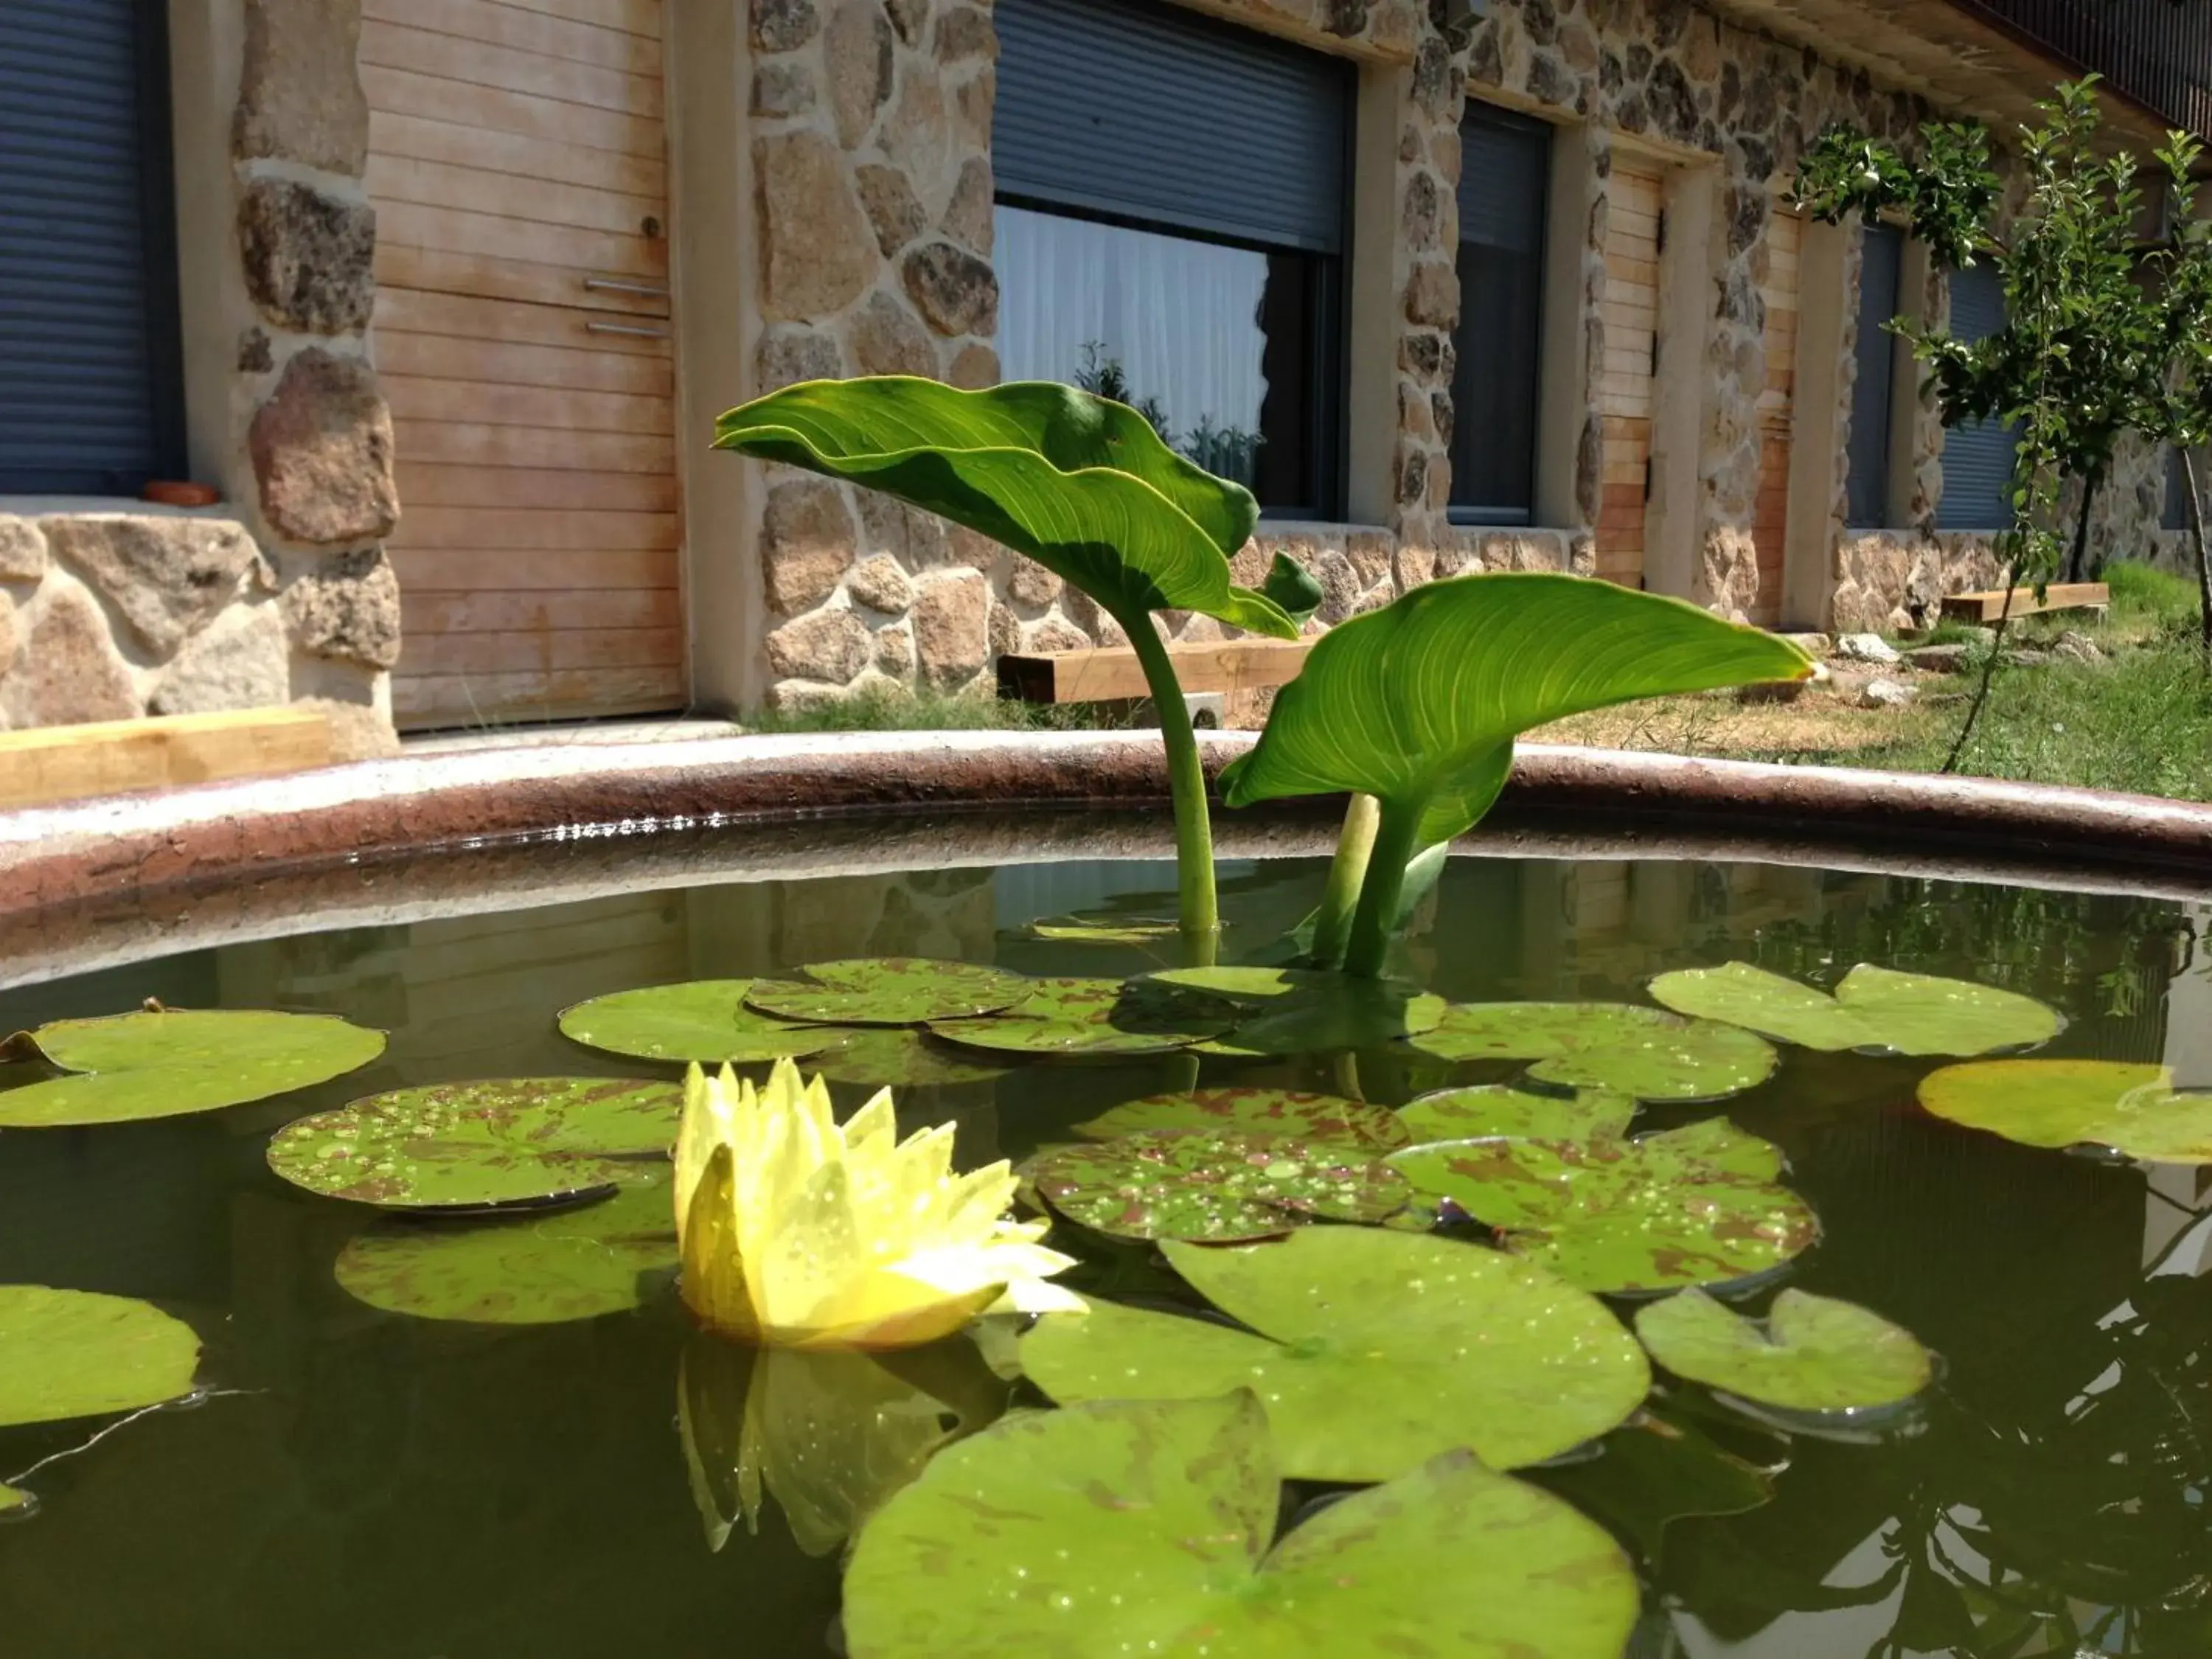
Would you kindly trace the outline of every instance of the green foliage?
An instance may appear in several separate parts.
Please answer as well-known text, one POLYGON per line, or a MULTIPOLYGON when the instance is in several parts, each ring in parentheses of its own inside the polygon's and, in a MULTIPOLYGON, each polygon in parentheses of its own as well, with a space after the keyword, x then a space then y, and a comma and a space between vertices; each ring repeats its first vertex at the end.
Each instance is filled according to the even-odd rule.
POLYGON ((2140 1162, 2212 1165, 2212 1091, 2176 1090, 2172 1068, 2159 1065, 2090 1060, 2019 1060, 1974 1062, 1942 1068, 1923 1079, 1918 1091, 1922 1105, 1938 1116, 2033 1146, 2058 1148, 2082 1145, 2103 1146, 2140 1162))
POLYGON ((116 1296, 30 1285, 0 1285, 0 1427, 64 1420, 139 1408, 177 1398, 191 1392, 200 1345, 191 1328, 142 1301, 116 1296))
POLYGON ((1755 1402, 1791 1411, 1823 1413, 1868 1411, 1900 1404, 1923 1391, 1933 1376, 1933 1358, 1911 1333, 1855 1304, 1790 1289, 1780 1293, 1765 1322, 1745 1319, 1699 1290, 1687 1291, 1638 1311, 1635 1328, 1653 1358, 1674 1374, 1755 1402))
POLYGON ((1713 968, 1680 970, 1660 975, 1650 988, 1655 1000, 1681 1013, 1738 1025, 1774 1039, 1830 1052, 1852 1048, 1881 1049, 1907 1054, 1972 1054, 2042 1042, 2056 1035, 2063 1024, 2055 1011, 2033 1000, 1996 988, 1954 979, 1898 972, 1863 963, 1853 967, 1832 994, 1739 961, 1713 968))

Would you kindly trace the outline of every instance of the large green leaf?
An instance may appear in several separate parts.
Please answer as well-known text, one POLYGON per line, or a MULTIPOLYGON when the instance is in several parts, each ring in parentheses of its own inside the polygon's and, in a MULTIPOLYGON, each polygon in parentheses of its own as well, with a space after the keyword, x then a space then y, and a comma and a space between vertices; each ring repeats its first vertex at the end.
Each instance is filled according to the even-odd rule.
POLYGON ((1410 1144, 1413 1139, 1399 1112, 1330 1095, 1267 1087, 1239 1086, 1203 1089, 1145 1097, 1115 1106, 1097 1118, 1074 1126, 1074 1133, 1096 1141, 1151 1130, 1285 1136, 1312 1145, 1351 1147, 1370 1155, 1410 1144))
POLYGON ((1023 1166, 1030 1188, 1058 1214, 1111 1237, 1235 1242, 1266 1237, 1318 1221, 1377 1222, 1403 1209, 1413 1194, 1402 1177, 1380 1159, 1383 1148, 1337 1141, 1313 1144, 1271 1133, 1168 1131, 1123 1134, 1099 1144, 1066 1146, 1042 1153, 1023 1166))
POLYGON ((2008 1060, 1968 1063, 1938 1069, 1922 1081, 1920 1103, 1935 1115, 2032 1146, 2057 1148, 2081 1145, 2102 1146, 2144 1162, 2212 1165, 2212 1091, 2176 1091, 2170 1066, 2090 1060, 2008 1060))
POLYGON ((1250 1329, 1095 1300, 1085 1315, 1048 1315, 1018 1345, 1024 1370, 1050 1396, 1063 1402, 1124 1397, 1196 1399, 1249 1385, 1264 1401, 1285 1474, 1338 1482, 1390 1480, 1450 1447, 1468 1446, 1493 1468, 1540 1462, 1606 1432, 1631 1415, 1649 1392, 1649 1367, 1641 1351, 1602 1304, 1535 1265, 1465 1242, 1367 1228, 1318 1228, 1294 1233, 1282 1242, 1224 1249, 1171 1243, 1164 1247, 1173 1267, 1217 1307, 1250 1329))
POLYGON ((972 1053, 964 1053, 921 1031, 892 1027, 854 1030, 835 1048, 805 1059, 805 1072, 839 1082, 872 1086, 945 1086, 987 1082, 1006 1074, 1010 1067, 972 1053))
POLYGON ((272 1138, 266 1158, 275 1173, 308 1191, 360 1202, 403 1208, 476 1208, 580 1197, 622 1184, 637 1171, 612 1159, 665 1153, 674 1141, 684 1096, 677 1084, 602 1079, 526 1079, 439 1085, 376 1096, 294 1121, 272 1138))
POLYGON ((1864 963, 1853 967, 1832 995, 1741 962, 1660 975, 1650 987, 1655 1000, 1680 1013, 1747 1028, 1768 1036, 1824 1052, 1875 1048, 1911 1055, 1970 1055, 2048 1041, 2063 1024, 2054 1010, 2028 997, 1969 981, 1894 971, 1864 963))
POLYGON ((854 1659, 1106 1659, 1144 1654, 1212 1659, 1403 1659, 1423 1655, 1473 1659, 1620 1659, 1638 1613, 1639 1593, 1630 1565, 1604 1530, 1552 1496, 1451 1450, 1379 1488, 1345 1497, 1297 1526, 1270 1551, 1281 1494, 1265 1414, 1248 1392, 1184 1403, 1119 1401, 1012 1417, 937 1456, 919 1480, 889 1502, 864 1531, 845 1579, 844 1628, 854 1659))
POLYGON ((981 1018, 931 1021, 930 1032, 965 1047, 1022 1054, 1106 1058, 1170 1052, 1219 1035, 1236 1020, 1236 1006, 1204 991, 1147 979, 1130 981, 1081 977, 1033 979, 1028 996, 1002 1013, 981 1018))
POLYGON ((679 1259, 668 1190, 669 1171, 664 1165, 642 1170, 611 1199, 583 1207, 508 1219, 465 1223, 402 1217, 379 1223, 348 1243, 335 1264, 337 1284, 359 1301, 383 1311, 427 1319, 496 1325, 533 1325, 567 1322, 635 1310, 668 1290, 679 1259))
POLYGON ((1389 1155, 1389 1159, 1425 1197, 1444 1201, 1503 1232, 1505 1249, 1548 1266, 1572 1283, 1598 1292, 1654 1291, 1747 1278, 1782 1266, 1818 1238, 1818 1223, 1802 1199, 1775 1182, 1781 1163, 1778 1150, 1723 1122, 1633 1139, 1581 1143, 1492 1139, 1418 1147, 1389 1155))
POLYGON ((1658 1009, 1611 1003, 1492 1003, 1450 1005, 1433 1029, 1410 1038, 1416 1050, 1451 1062, 1506 1059, 1538 1061, 1529 1074, 1539 1080, 1582 1090, 1606 1091, 1650 1101, 1711 1100, 1734 1094, 1765 1081, 1774 1071, 1778 1058, 1769 1044, 1747 1031, 1715 1021, 1687 1019, 1658 1009))
POLYGON ((1232 1057, 1277 1056, 1370 1047, 1428 1031, 1443 1018, 1447 1006, 1443 998, 1401 985, 1352 978, 1334 971, 1252 966, 1220 966, 1162 970, 1145 976, 1143 982, 1173 985, 1212 993, 1246 1010, 1234 1031, 1199 1046, 1201 1052, 1232 1057))
POLYGON ((200 1346, 192 1328, 143 1302, 115 1296, 31 1285, 0 1285, 0 1428, 138 1409, 183 1396, 192 1389, 200 1346))
POLYGON ((827 1026, 792 1024, 751 1011, 744 1005, 756 981, 717 980, 648 987, 597 997, 565 1009, 559 1016, 559 1028, 565 1036, 588 1047, 628 1057, 707 1065, 757 1063, 817 1054, 838 1046, 849 1034, 827 1026))
POLYGON ((1865 1410, 1899 1404, 1923 1391, 1933 1375, 1931 1357, 1911 1333, 1860 1306, 1794 1290, 1778 1295, 1763 1328, 1696 1289, 1644 1307, 1635 1318, 1638 1334, 1654 1358, 1675 1375, 1763 1405, 1817 1414, 1865 1410))
POLYGON ((384 1051, 385 1035, 331 1016, 242 1010, 192 1011, 151 1007, 116 1016, 56 1021, 9 1039, 4 1051, 9 1058, 40 1057, 70 1074, 0 1091, 0 1127, 71 1127, 184 1115, 257 1101, 325 1081, 364 1066, 384 1051))
POLYGON ((918 1025, 933 1019, 981 1016, 999 1012, 1023 1000, 1030 986, 1024 976, 988 966, 953 961, 903 957, 859 959, 809 964, 793 971, 791 978, 755 980, 744 1000, 750 1009, 781 1020, 868 1026, 918 1025))
POLYGON ((721 416, 715 445, 873 488, 973 529, 1047 567, 1127 623, 1162 609, 1192 610, 1259 633, 1296 639, 1299 627, 1273 599, 1231 583, 1228 561, 1249 539, 1258 515, 1253 496, 1239 486, 1210 476, 1170 448, 1141 415, 1128 408, 1054 383, 1017 382, 968 392, 929 380, 890 376, 797 384, 721 416))
POLYGON ((1499 1084, 1443 1091, 1413 1099, 1395 1115, 1407 1140, 1419 1144, 1480 1139, 1514 1138, 1580 1141, 1616 1138, 1626 1133, 1638 1108, 1632 1097, 1603 1091, 1583 1091, 1568 1097, 1537 1093, 1499 1084))
POLYGON ((1633 699, 1760 681, 1806 678, 1812 667, 1802 651, 1775 636, 1728 623, 1693 605, 1589 579, 1546 574, 1498 573, 1456 578, 1419 586, 1385 608, 1342 623, 1315 644, 1302 675, 1279 693, 1260 743, 1222 777, 1224 799, 1232 807, 1286 796, 1357 792, 1378 797, 1386 817, 1409 817, 1418 847, 1449 840, 1481 818, 1504 781, 1515 736, 1556 719, 1633 699))

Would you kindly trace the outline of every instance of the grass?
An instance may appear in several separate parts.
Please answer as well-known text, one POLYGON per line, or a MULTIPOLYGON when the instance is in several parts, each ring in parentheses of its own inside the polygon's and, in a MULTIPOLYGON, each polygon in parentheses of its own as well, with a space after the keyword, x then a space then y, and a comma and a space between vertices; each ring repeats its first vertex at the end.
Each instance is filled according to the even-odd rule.
POLYGON ((810 733, 856 731, 1030 730, 1124 729, 1135 722, 1125 709, 1093 705, 1036 705, 975 693, 951 693, 932 689, 879 684, 848 698, 819 700, 786 708, 763 708, 744 717, 747 731, 777 733, 810 733))

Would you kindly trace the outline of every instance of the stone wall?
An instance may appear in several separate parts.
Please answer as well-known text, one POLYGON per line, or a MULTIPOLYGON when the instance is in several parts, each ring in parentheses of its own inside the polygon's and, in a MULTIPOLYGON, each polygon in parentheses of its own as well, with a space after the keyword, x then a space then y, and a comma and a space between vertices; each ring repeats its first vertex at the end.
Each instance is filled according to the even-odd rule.
POLYGON ((180 132, 178 168, 223 180, 230 213, 203 223, 191 210, 206 199, 184 189, 185 258, 205 256, 216 280, 186 290, 186 342, 234 341, 218 385, 197 389, 192 442, 198 473, 228 498, 222 507, 185 513, 120 502, 88 511, 71 502, 0 518, 0 714, 15 727, 312 702, 331 712, 342 754, 378 753, 392 747, 386 678, 399 644, 398 586, 380 547, 398 517, 390 418, 368 358, 375 218, 362 189, 368 118, 355 64, 360 0, 210 0, 206 39, 240 44, 238 91, 222 155, 192 155, 189 123, 180 132))

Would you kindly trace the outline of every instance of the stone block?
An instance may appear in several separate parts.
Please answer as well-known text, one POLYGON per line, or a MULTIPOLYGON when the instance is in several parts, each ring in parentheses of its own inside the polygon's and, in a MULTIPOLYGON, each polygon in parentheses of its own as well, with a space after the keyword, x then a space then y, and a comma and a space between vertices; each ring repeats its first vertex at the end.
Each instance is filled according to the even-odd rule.
POLYGON ((988 628, 991 607, 989 580, 979 571, 963 571, 939 577, 921 588, 911 611, 921 672, 933 684, 949 688, 964 685, 981 671, 989 657, 988 628))
POLYGON ((892 28, 880 0, 842 0, 830 15, 823 37, 823 62, 833 120, 839 143, 848 151, 858 149, 872 128, 877 115, 889 98, 893 86, 895 44, 892 28))
POLYGON ((781 678, 842 686, 848 684, 868 666, 874 652, 874 641, 866 626, 848 609, 820 610, 784 624, 767 635, 766 648, 770 668, 781 678))
POLYGON ((1063 593, 1066 585, 1062 579, 1047 568, 1026 557, 1017 557, 1013 560, 1005 584, 1009 597, 1018 603, 1041 608, 1053 605, 1063 593))
POLYGON ((0 580, 35 582, 44 575, 48 563, 47 540, 35 520, 15 515, 0 515, 0 580))
POLYGON ((920 44, 927 27, 934 0, 884 0, 891 21, 896 25, 899 40, 910 46, 920 44))
POLYGON ((878 163, 867 163, 856 167, 854 177, 863 209, 873 228, 880 251, 889 258, 918 237, 927 226, 927 217, 902 169, 878 163))
POLYGON ((1450 263, 1440 260, 1425 260, 1415 266, 1405 292, 1404 307, 1407 319, 1414 324, 1443 328, 1455 327, 1459 320, 1461 294, 1457 272, 1450 263))
POLYGON ((760 549, 769 605, 775 614, 790 617, 812 609, 833 592, 854 558, 856 528, 841 487, 823 479, 806 478, 777 485, 769 492, 763 513, 760 549))
POLYGON ((292 358, 270 400, 257 411, 249 430, 248 448, 258 482, 263 513, 272 527, 289 540, 322 547, 380 540, 392 534, 398 521, 399 504, 393 473, 394 439, 391 417, 373 369, 362 361, 310 347, 292 358))
POLYGON ((52 515, 40 521, 52 553, 77 573, 122 616, 138 644, 156 661, 168 659, 184 641, 236 599, 249 578, 265 586, 269 574, 253 539, 237 524, 218 520, 124 514, 52 515))
POLYGON ((990 14, 978 6, 962 4, 942 14, 937 26, 933 51, 938 61, 948 64, 980 57, 996 59, 999 46, 990 14))
POLYGON ((890 553, 908 571, 923 571, 960 562, 980 567, 991 562, 996 552, 994 544, 972 532, 955 529, 952 533, 977 544, 976 549, 957 558, 945 521, 880 492, 861 489, 857 497, 866 548, 871 551, 890 553))
POLYGON ((380 548, 341 554, 289 584, 281 599, 293 641, 307 655, 358 664, 371 669, 390 669, 398 660, 401 646, 401 607, 398 578, 380 548))
POLYGON ((368 104, 356 67, 362 0, 248 0, 244 9, 244 49, 240 95, 234 116, 233 149, 239 160, 276 158, 344 175, 360 176, 366 163, 369 122, 368 104))
POLYGON ((750 95, 750 112, 757 116, 776 118, 804 115, 814 108, 817 99, 816 82, 811 65, 800 59, 788 62, 771 61, 758 65, 754 75, 750 95))
POLYGON ((365 330, 370 321, 374 294, 373 267, 376 220, 374 210, 365 203, 343 201, 304 183, 265 178, 248 184, 240 204, 239 233, 246 284, 255 304, 271 322, 299 332, 333 336, 365 330))
POLYGON ((14 664, 21 640, 21 635, 17 621, 18 609, 15 600, 3 591, 0 591, 0 680, 3 680, 14 664))
POLYGON ((144 713, 131 673, 114 647, 98 601, 76 583, 49 582, 42 594, 17 667, 0 686, 0 707, 11 727, 18 729, 135 718, 144 713))
POLYGON ((996 334, 1000 293, 995 270, 988 262, 947 241, 928 243, 908 254, 901 267, 904 285, 927 320, 938 333, 948 337, 974 335, 989 338, 996 334))
POLYGON ((902 624, 878 629, 874 635, 872 665, 877 672, 897 681, 911 681, 915 665, 915 645, 910 627, 902 624))
POLYGON ((994 245, 994 172, 988 158, 971 157, 963 166, 939 228, 943 234, 975 252, 988 256, 994 245))
POLYGON ((846 590, 854 601, 876 611, 894 616, 903 614, 909 609, 915 599, 915 585, 896 561, 887 555, 878 555, 866 560, 846 580, 846 590))
POLYGON ((820 18, 811 0, 753 0, 751 9, 752 43, 763 52, 778 52, 793 50, 811 40, 820 28, 820 18))
POLYGON ((838 378, 843 371, 839 349, 834 338, 809 327, 778 325, 765 331, 757 349, 757 363, 762 396, 805 380, 838 378))
POLYGON ((939 368, 934 340, 904 303, 890 293, 880 290, 871 295, 846 324, 848 356, 860 374, 934 377, 939 368))
POLYGON ((274 603, 234 606, 185 645, 162 677, 153 695, 149 708, 155 714, 171 715, 282 706, 290 699, 289 643, 282 610, 274 603))
POLYGON ((1000 362, 993 346, 979 343, 971 343, 959 349, 945 374, 948 383, 962 389, 978 390, 997 384, 1000 377, 1000 362))
POLYGON ((763 209, 763 312, 771 319, 813 319, 840 312, 870 288, 883 263, 875 236, 855 192, 844 161, 830 140, 819 133, 802 131, 763 137, 755 142, 754 158, 763 209))
POLYGON ((294 706, 323 713, 330 721, 331 734, 331 758, 335 763, 394 757, 402 753, 402 746, 389 719, 373 705, 326 697, 304 697, 295 700, 294 706))

